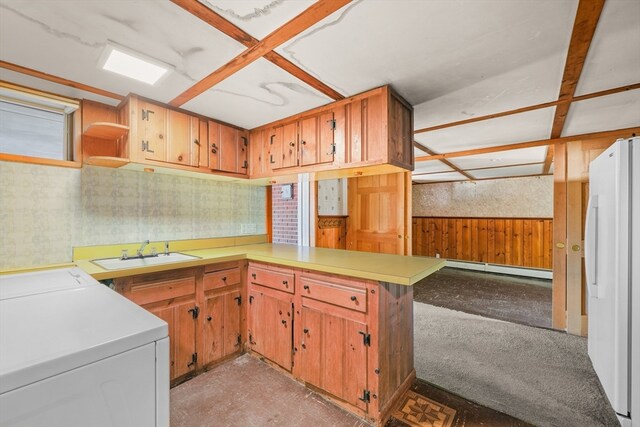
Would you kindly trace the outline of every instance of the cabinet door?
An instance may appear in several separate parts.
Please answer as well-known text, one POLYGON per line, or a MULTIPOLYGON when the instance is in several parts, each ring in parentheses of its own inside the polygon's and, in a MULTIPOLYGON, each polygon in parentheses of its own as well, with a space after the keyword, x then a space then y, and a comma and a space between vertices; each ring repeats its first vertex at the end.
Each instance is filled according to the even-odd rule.
POLYGON ((301 158, 300 165, 303 166, 315 164, 317 163, 317 142, 318 137, 317 132, 318 132, 317 117, 312 117, 300 121, 300 150, 301 158))
POLYGON ((220 163, 219 170, 226 172, 238 173, 238 137, 239 132, 237 129, 224 125, 220 125, 220 163))
POLYGON ((366 403, 360 399, 367 388, 366 374, 367 370, 367 346, 363 340, 367 332, 367 326, 357 321, 336 316, 316 309, 302 306, 302 316, 301 327, 303 335, 301 342, 300 357, 302 379, 359 408, 366 409, 366 403))
POLYGON ((238 150, 237 169, 238 173, 244 174, 248 174, 248 151, 249 145, 248 134, 245 130, 239 133, 238 144, 238 150))
POLYGON ((402 102, 394 95, 391 94, 389 104, 389 160, 401 165, 408 167, 412 167, 413 163, 412 130, 412 110, 402 102))
POLYGON ((166 135, 166 109, 140 100, 139 105, 140 113, 138 127, 141 138, 140 144, 145 159, 160 161, 166 161, 167 156, 166 149, 167 144, 166 135))
POLYGON ((292 355, 293 341, 292 329, 293 312, 289 294, 281 297, 277 296, 279 291, 263 292, 252 286, 249 291, 249 328, 251 349, 279 365, 287 370, 292 370, 292 355))
POLYGON ((203 315, 204 329, 203 334, 205 354, 203 355, 202 364, 205 365, 216 361, 241 350, 240 321, 241 312, 239 302, 240 290, 205 297, 205 304, 202 315, 203 315))
POLYGON ((209 156, 209 168, 213 170, 219 170, 220 168, 221 149, 220 148, 220 124, 213 121, 208 121, 208 134, 209 156))
POLYGON ((197 136, 192 136, 193 127, 192 122, 192 117, 186 114, 168 109, 167 118, 167 162, 188 165, 192 165, 192 147, 197 136))
POLYGON ((279 169, 283 167, 283 137, 284 127, 282 126, 271 129, 269 136, 269 163, 271 169, 279 169))
POLYGON ((170 380, 176 379, 175 370, 175 346, 176 340, 174 340, 175 334, 174 308, 160 307, 158 308, 148 308, 148 312, 149 311, 161 319, 165 321, 168 325, 169 344, 170 372, 170 380))
POLYGON ((335 124, 333 112, 329 112, 319 116, 319 130, 318 157, 318 163, 332 163, 334 160, 335 149, 334 138, 335 124))
POLYGON ((173 307, 174 313, 174 334, 173 338, 175 349, 175 363, 174 370, 175 378, 196 370, 195 356, 196 350, 195 337, 196 321, 193 317, 192 311, 195 306, 195 301, 190 301, 173 307))
POLYGON ((264 166, 263 143, 263 137, 264 131, 260 130, 252 131, 249 136, 249 175, 252 177, 258 177, 263 175, 265 169, 264 166))
POLYGON ((283 161, 282 168, 290 167, 294 167, 298 165, 298 126, 297 122, 286 124, 283 128, 283 161))
POLYGON ((386 98, 381 93, 367 98, 363 102, 364 107, 363 116, 365 121, 364 128, 366 139, 364 139, 364 161, 375 161, 386 162, 388 155, 387 110, 386 98))

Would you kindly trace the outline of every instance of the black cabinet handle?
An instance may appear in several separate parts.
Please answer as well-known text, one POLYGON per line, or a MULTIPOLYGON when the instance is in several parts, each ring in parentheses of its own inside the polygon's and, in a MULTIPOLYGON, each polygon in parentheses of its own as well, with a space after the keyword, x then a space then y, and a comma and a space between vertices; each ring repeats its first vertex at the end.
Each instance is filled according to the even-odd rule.
POLYGON ((212 320, 212 316, 208 316, 207 319, 207 321, 211 321, 212 320))
POLYGON ((357 299, 357 297, 355 296, 351 296, 351 301, 356 301, 357 299))
POLYGON ((252 273, 252 278, 254 279, 258 278, 257 277, 256 273, 252 273))
POLYGON ((303 333, 307 334, 309 331, 309 329, 308 328, 304 328, 303 331, 303 333))
POLYGON ((284 285, 286 286, 284 287, 288 287, 288 282, 287 280, 283 280, 282 283, 284 285))
POLYGON ((225 281, 226 283, 227 278, 225 275, 223 278, 222 276, 222 281, 225 281))
POLYGON ((310 289, 309 285, 305 285, 302 287, 306 290, 309 290, 310 289))
POLYGON ((281 320, 281 323, 284 325, 286 325, 287 321, 285 320, 281 320))

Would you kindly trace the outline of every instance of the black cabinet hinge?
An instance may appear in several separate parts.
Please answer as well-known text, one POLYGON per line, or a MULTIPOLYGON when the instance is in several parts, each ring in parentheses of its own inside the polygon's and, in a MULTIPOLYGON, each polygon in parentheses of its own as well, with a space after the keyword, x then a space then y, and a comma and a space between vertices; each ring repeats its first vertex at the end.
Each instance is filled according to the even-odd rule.
POLYGON ((197 319, 199 315, 200 310, 198 306, 195 306, 195 307, 188 310, 188 312, 192 314, 193 319, 197 319))
POLYGON ((245 147, 248 146, 248 139, 246 137, 242 136, 241 139, 243 140, 243 144, 245 147))
POLYGON ((149 121, 150 118, 150 114, 154 114, 154 112, 155 111, 142 109, 141 112, 141 120, 144 120, 149 121))
POLYGON ((250 296, 249 297, 249 302, 251 305, 254 299, 254 296, 252 295, 250 296))
POLYGON ((360 400, 366 403, 370 403, 370 391, 368 390, 363 390, 363 392, 362 396, 358 398, 360 400))
POLYGON ((370 346, 371 344, 371 338, 370 334, 360 331, 359 330, 359 335, 360 333, 363 337, 363 344, 367 346, 370 346))
POLYGON ((191 362, 186 365, 189 367, 194 366, 197 362, 198 357, 197 352, 192 354, 192 358, 191 362))
POLYGON ((238 334, 237 337, 236 347, 241 345, 241 340, 242 342, 241 335, 242 334, 238 334))
POLYGON ((330 120, 329 121, 328 119, 327 124, 328 122, 331 130, 336 130, 336 120, 334 119, 330 120))
POLYGON ((240 296, 234 298, 237 302, 238 305, 241 305, 242 301, 242 297, 240 296))

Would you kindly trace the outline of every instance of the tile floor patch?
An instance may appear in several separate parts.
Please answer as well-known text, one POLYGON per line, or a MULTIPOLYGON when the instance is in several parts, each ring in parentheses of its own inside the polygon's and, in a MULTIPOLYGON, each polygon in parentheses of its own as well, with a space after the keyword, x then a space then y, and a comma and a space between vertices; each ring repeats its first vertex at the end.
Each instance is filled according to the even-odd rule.
POLYGON ((412 426, 419 427, 452 427, 456 412, 456 410, 432 400, 412 391, 408 391, 405 395, 402 403, 397 411, 392 415, 396 418, 412 426))

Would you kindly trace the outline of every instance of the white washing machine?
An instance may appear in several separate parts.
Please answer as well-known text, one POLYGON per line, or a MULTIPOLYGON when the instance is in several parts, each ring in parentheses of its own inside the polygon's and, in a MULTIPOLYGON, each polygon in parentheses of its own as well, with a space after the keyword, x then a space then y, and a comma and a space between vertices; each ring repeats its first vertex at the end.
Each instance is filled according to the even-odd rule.
POLYGON ((66 268, 29 273, 0 276, 0 426, 88 427, 95 426, 148 426, 161 427, 169 425, 169 350, 168 327, 165 322, 98 282, 78 268, 66 268))

